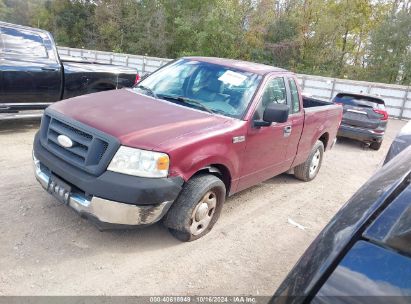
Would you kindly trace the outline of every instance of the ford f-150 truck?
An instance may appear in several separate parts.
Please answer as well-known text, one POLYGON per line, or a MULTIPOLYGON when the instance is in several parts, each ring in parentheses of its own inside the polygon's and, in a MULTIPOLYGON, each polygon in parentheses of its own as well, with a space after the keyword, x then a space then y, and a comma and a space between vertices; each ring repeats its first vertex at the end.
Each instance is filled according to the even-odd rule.
POLYGON ((225 59, 201 57, 187 57, 175 61, 154 72, 133 88, 92 94, 69 99, 52 105, 45 110, 39 132, 35 135, 33 155, 36 178, 44 188, 61 202, 68 205, 84 216, 94 221, 100 229, 121 226, 148 225, 163 219, 163 223, 175 237, 183 241, 195 240, 209 232, 219 217, 226 197, 284 172, 293 172, 296 177, 307 182, 315 178, 321 166, 324 151, 333 146, 342 116, 342 106, 309 98, 303 99, 294 74, 285 70, 261 64, 225 59))
POLYGON ((95 92, 133 86, 138 77, 137 69, 93 62, 69 57, 60 58, 51 34, 43 30, 1 22, 0 23, 0 120, 37 116, 37 113, 21 111, 28 110, 40 110, 57 101, 76 96, 95 92))

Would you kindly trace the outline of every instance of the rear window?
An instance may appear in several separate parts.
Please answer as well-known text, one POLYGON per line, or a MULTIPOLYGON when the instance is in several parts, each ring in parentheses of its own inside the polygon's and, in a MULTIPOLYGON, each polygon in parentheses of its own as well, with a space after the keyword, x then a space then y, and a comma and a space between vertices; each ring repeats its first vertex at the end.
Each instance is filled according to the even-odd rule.
POLYGON ((334 102, 343 104, 361 107, 367 107, 375 109, 385 109, 385 104, 383 100, 379 98, 377 98, 370 96, 351 94, 346 94, 338 93, 334 99, 334 102))

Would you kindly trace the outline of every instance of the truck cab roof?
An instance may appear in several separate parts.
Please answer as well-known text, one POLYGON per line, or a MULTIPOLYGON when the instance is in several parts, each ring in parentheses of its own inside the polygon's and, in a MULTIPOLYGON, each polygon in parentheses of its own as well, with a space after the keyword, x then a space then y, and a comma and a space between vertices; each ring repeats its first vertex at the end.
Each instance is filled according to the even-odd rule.
POLYGON ((48 36, 51 36, 50 32, 47 31, 42 29, 36 28, 31 27, 22 25, 14 24, 1 21, 0 22, 0 26, 10 27, 15 29, 24 30, 28 30, 33 31, 37 33, 41 33, 48 36))
POLYGON ((263 75, 273 72, 286 73, 284 72, 292 73, 287 70, 280 68, 263 64, 239 60, 223 58, 213 57, 206 57, 194 56, 192 57, 184 57, 185 59, 196 60, 203 62, 207 62, 209 63, 222 65, 224 66, 242 70, 247 72, 251 72, 256 74, 263 75))

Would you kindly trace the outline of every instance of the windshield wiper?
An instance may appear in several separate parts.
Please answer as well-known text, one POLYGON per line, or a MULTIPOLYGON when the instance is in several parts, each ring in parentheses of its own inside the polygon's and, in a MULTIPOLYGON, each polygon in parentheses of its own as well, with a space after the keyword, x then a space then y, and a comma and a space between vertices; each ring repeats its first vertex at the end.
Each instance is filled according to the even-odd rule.
POLYGON ((153 97, 157 99, 159 98, 155 92, 151 89, 148 87, 142 85, 138 85, 134 87, 137 88, 138 88, 143 90, 147 92, 153 97))
POLYGON ((193 105, 200 108, 205 111, 211 114, 212 114, 215 112, 209 108, 201 103, 193 99, 188 98, 181 96, 166 95, 160 94, 158 97, 169 100, 176 101, 193 105))

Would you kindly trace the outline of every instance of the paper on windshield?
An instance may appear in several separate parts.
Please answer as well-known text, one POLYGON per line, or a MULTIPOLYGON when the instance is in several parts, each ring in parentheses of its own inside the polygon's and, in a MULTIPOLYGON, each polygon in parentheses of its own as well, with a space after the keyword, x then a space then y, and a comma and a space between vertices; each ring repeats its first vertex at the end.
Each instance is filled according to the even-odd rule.
POLYGON ((236 86, 238 86, 240 85, 246 80, 247 76, 241 74, 233 71, 228 70, 218 78, 218 80, 224 83, 236 86))

